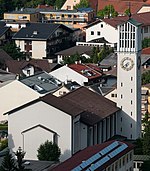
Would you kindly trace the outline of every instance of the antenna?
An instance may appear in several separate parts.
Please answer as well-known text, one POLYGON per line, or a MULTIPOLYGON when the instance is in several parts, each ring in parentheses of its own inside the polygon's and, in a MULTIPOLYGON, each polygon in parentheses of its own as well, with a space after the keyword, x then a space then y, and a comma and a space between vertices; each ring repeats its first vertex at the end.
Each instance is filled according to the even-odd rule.
POLYGON ((130 20, 131 17, 131 5, 129 1, 128 6, 129 11, 128 16, 130 20))

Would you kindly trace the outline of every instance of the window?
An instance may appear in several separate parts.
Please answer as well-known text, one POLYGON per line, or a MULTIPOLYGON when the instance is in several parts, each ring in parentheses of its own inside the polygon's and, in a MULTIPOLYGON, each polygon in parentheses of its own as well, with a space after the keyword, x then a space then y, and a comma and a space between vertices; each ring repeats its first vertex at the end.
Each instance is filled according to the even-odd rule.
POLYGON ((131 101, 131 106, 133 103, 131 99, 131 101))
POLYGON ((121 86, 122 88, 123 84, 121 81, 121 86))
POLYGON ((131 81, 133 81, 133 77, 131 77, 131 81))
POLYGON ((121 118, 121 123, 122 121, 122 116, 121 118))
POLYGON ((99 32, 98 30, 97 35, 100 35, 100 31, 99 32))
POLYGON ((101 24, 101 28, 103 28, 103 24, 101 24))
POLYGON ((91 35, 94 35, 94 31, 91 31, 91 35))
POLYGON ((131 93, 133 93, 133 89, 131 89, 131 93))
POLYGON ((122 100, 123 96, 121 93, 121 98, 122 100))
POLYGON ((121 158, 119 161, 119 168, 121 168, 121 158))
POLYGON ((117 97, 117 94, 112 93, 111 96, 112 97, 117 97))
POLYGON ((127 159, 126 157, 127 160, 127 164, 129 161, 128 155, 127 153, 127 159))
POLYGON ((132 122, 130 125, 132 129, 132 122))
POLYGON ((130 162, 132 159, 132 152, 130 152, 130 162))
POLYGON ((64 18, 64 14, 62 14, 62 18, 64 18))
POLYGON ((132 133, 130 136, 131 140, 132 138, 132 133))
POLYGON ((122 126, 120 130, 122 133, 122 126))
POLYGON ((148 33, 148 26, 145 26, 144 29, 144 33, 148 33))
POLYGON ((132 113, 131 111, 131 115, 132 117, 132 113))
POLYGON ((123 167, 125 164, 125 157, 123 157, 123 167))

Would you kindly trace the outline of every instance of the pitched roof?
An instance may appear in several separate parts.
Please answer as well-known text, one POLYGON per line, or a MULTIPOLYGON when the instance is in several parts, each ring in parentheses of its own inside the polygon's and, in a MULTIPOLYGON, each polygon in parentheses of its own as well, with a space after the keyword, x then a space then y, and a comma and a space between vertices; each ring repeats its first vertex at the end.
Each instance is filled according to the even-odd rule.
POLYGON ((84 87, 81 87, 65 95, 60 97, 60 98, 64 99, 69 100, 78 106, 80 106, 87 111, 91 113, 97 115, 95 116, 99 116, 99 120, 100 120, 120 110, 117 106, 116 108, 116 103, 115 103, 96 93, 95 93, 84 87))
POLYGON ((49 74, 45 72, 41 72, 37 74, 35 74, 33 75, 20 80, 23 83, 27 86, 40 93, 41 94, 45 94, 47 93, 56 91, 62 84, 61 81, 49 74))
POLYGON ((73 47, 72 47, 62 51, 56 53, 56 55, 62 55, 66 56, 67 55, 68 56, 73 55, 77 53, 80 55, 81 55, 87 52, 90 53, 88 52, 92 53, 92 47, 88 47, 88 48, 85 46, 75 46, 73 47))
POLYGON ((2 49, 0 49, 0 61, 4 61, 3 62, 7 60, 11 60, 13 58, 11 57, 2 49))
POLYGON ((88 78, 88 79, 92 79, 101 77, 102 74, 91 67, 85 64, 79 63, 75 64, 72 64, 68 65, 68 67, 82 75, 88 78))
MULTIPOLYGON (((97 165, 95 164, 98 160, 99 161, 107 156, 112 152, 115 151, 116 148, 122 146, 122 145, 126 147, 125 149, 121 151, 111 158, 108 159, 108 162, 106 159, 105 162, 103 164, 96 169, 95 170, 95 171, 102 170, 109 166, 121 157, 123 156, 130 151, 133 150, 133 145, 126 142, 116 141, 112 140, 101 144, 93 145, 95 146, 90 146, 75 154, 70 158, 57 166, 51 170, 54 171, 69 171, 75 168, 84 162, 86 162, 88 160, 87 164, 87 168, 86 165, 84 169, 81 170, 90 170, 88 168, 92 166, 93 165, 97 165), (106 155, 101 155, 101 150, 102 150, 109 146, 110 145, 112 145, 112 149, 111 151, 106 153, 106 155), (99 158, 98 158, 93 161, 92 160, 90 161, 88 159, 95 155, 96 154, 97 154, 100 153, 99 158), (118 145, 117 147, 113 146, 114 143, 118 143, 118 145), (93 164, 88 164, 89 162, 93 162, 91 163, 93 164)), ((79 168, 81 169, 81 167, 79 168)), ((78 170, 77 168, 76 170, 78 170)))
POLYGON ((74 117, 80 115, 80 121, 84 122, 84 123, 89 125, 93 125, 101 120, 106 117, 120 110, 119 108, 115 106, 115 103, 109 100, 104 97, 97 94, 91 91, 86 88, 82 87, 75 90, 65 96, 58 97, 54 96, 51 94, 50 93, 42 97, 17 108, 11 111, 7 112, 8 113, 10 114, 23 108, 31 105, 37 102, 42 101, 66 113, 74 117))
POLYGON ((3 26, 5 27, 0 27, 0 37, 1 37, 11 28, 9 27, 3 26))
MULTIPOLYGON (((116 16, 118 17, 110 18, 112 19, 106 18, 101 21, 103 21, 112 26, 113 27, 117 28, 118 25, 123 23, 124 22, 128 21, 130 19, 126 16, 116 16)), ((130 17, 135 20, 139 23, 142 23, 144 25, 150 25, 150 19, 149 21, 150 16, 150 12, 144 12, 146 13, 142 13, 134 14, 130 17)))
POLYGON ((143 54, 150 55, 150 47, 148 47, 143 49, 142 50, 142 56, 143 54))
POLYGON ((34 40, 47 40, 59 27, 64 28, 69 31, 72 32, 72 29, 69 28, 64 25, 60 24, 42 23, 30 23, 27 27, 23 28, 22 28, 14 35, 12 39, 17 39, 34 40))
MULTIPOLYGON (((117 1, 111 0, 98 0, 98 10, 100 10, 104 9, 105 6, 109 5, 113 5, 113 6, 115 10, 116 11, 120 14, 122 15, 126 12, 124 11, 129 8, 129 2, 130 2, 131 13, 134 14, 138 12, 142 7, 142 6, 150 4, 148 2, 140 1, 133 0, 129 1, 124 0, 115 0, 117 1)), ((89 0, 91 1, 93 0, 89 0)))
POLYGON ((22 74, 22 68, 23 70, 26 66, 31 65, 35 67, 40 69, 41 70, 48 72, 52 71, 50 69, 50 67, 48 61, 49 60, 43 59, 32 59, 28 61, 23 60, 19 61, 15 60, 8 60, 6 61, 6 65, 8 68, 10 72, 17 74, 22 74))

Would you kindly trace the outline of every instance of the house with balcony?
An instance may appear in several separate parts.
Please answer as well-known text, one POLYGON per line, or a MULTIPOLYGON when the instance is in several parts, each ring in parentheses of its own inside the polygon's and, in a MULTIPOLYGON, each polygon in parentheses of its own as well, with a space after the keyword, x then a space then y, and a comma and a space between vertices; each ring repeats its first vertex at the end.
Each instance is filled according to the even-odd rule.
POLYGON ((47 23, 58 23, 67 25, 69 27, 77 28, 81 28, 85 26, 94 21, 95 13, 93 9, 91 8, 80 8, 76 10, 41 10, 39 9, 42 18, 42 22, 47 23))
POLYGON ((55 53, 67 47, 72 45, 75 42, 72 42, 72 36, 73 30, 69 28, 64 25, 60 24, 56 24, 36 23, 30 23, 27 27, 20 29, 12 38, 15 42, 17 46, 18 47, 22 50, 21 51, 25 52, 28 57, 30 58, 41 59, 48 58, 52 60, 53 62, 53 58, 54 54, 55 53))

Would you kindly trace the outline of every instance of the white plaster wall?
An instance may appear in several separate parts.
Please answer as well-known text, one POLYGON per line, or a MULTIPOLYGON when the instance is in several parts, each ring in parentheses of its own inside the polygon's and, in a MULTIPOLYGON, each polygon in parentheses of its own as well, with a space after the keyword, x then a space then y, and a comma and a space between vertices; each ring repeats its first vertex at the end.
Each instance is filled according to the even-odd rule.
POLYGON ((20 48, 20 51, 25 51, 24 47, 25 45, 24 46, 24 41, 22 40, 15 40, 16 46, 20 48))
POLYGON ((63 95, 64 92, 69 93, 70 92, 67 88, 63 86, 64 87, 62 87, 58 90, 53 93, 54 96, 58 97, 62 95, 63 95))
POLYGON ((32 66, 28 67, 26 67, 21 71, 27 76, 35 75, 34 74, 34 67, 32 66), (30 72, 30 74, 28 74, 28 69, 30 72))
POLYGON ((118 53, 118 62, 117 67, 118 65, 117 72, 117 106, 121 108, 122 108, 122 112, 118 116, 118 134, 124 135, 125 136, 129 138, 131 138, 131 133, 133 139, 137 139, 140 135, 139 136, 139 131, 136 126, 140 127, 140 120, 138 115, 141 115, 141 112, 139 107, 141 103, 142 102, 138 103, 139 99, 139 98, 141 95, 141 89, 142 88, 138 89, 138 84, 140 80, 140 77, 138 77, 138 75, 141 76, 138 74, 137 69, 137 55, 133 53, 129 55, 128 53, 118 53), (134 62, 134 66, 132 69, 132 70, 127 71, 121 68, 120 64, 122 59, 127 56, 131 58, 134 62), (122 133, 120 130, 122 126, 122 133), (122 123, 121 120, 121 116, 122 118, 122 123), (131 90, 132 88, 132 92, 131 94, 131 90), (132 127, 131 129, 131 125, 132 123, 132 127), (121 97, 122 94, 122 99, 121 97), (132 100, 132 105, 131 103, 132 100), (122 87, 121 85, 122 83, 122 87), (132 115, 131 113, 132 111, 132 115))
POLYGON ((46 57, 46 41, 32 41, 32 58, 39 59, 43 59, 43 57, 46 57))
POLYGON ((150 12, 150 6, 144 6, 137 12, 139 13, 150 12))
POLYGON ((117 43, 117 39, 118 33, 117 29, 116 29, 113 27, 109 25, 104 22, 100 22, 100 23, 94 25, 86 29, 86 42, 90 41, 94 39, 97 39, 103 37, 109 42, 112 43, 117 43), (94 35, 91 35, 91 31, 94 31, 94 35), (100 31, 100 35, 97 35, 97 32, 100 31), (103 27, 100 26, 103 25, 103 27))
MULTIPOLYGON (((71 123, 71 116, 47 104, 43 102, 38 102, 21 110, 17 111, 12 114, 9 115, 8 120, 8 127, 9 139, 8 144, 9 142, 9 146, 13 151, 17 150, 19 146, 23 147, 23 138, 21 134, 21 132, 38 124, 40 124, 52 130, 58 134, 58 145, 61 149, 61 155, 60 160, 63 161, 68 158, 71 157, 71 134, 72 130, 71 123)), ((24 157, 27 159, 37 159, 35 149, 39 148, 37 146, 36 148, 34 141, 37 142, 37 138, 33 141, 29 140, 31 148, 32 146, 34 147, 30 149, 32 150, 32 156, 28 155, 24 157)), ((42 135, 40 136, 44 136, 46 135, 42 135)), ((45 141, 47 140, 46 138, 45 141)))
POLYGON ((105 96, 106 98, 116 103, 117 101, 117 97, 112 97, 112 94, 117 94, 117 89, 115 89, 106 95, 105 96))
POLYGON ((80 3, 80 0, 67 0, 64 4, 61 9, 67 10, 67 6, 71 6, 71 10, 73 10, 73 6, 74 6, 79 3, 80 3))
POLYGON ((76 81, 78 84, 83 85, 84 85, 84 82, 88 82, 88 78, 85 77, 73 70, 66 66, 64 66, 60 68, 51 72, 50 73, 50 74, 58 79, 63 82, 67 81, 68 80, 76 81))
POLYGON ((45 143, 45 140, 48 140, 53 142, 53 133, 46 130, 40 127, 37 127, 33 129, 27 132, 26 132, 22 135, 24 138, 24 144, 23 142, 24 147, 23 148, 26 153, 26 155, 25 153, 26 158, 30 159, 34 159, 36 154, 36 157, 38 153, 37 151, 41 144, 45 143), (32 141, 34 144, 35 145, 31 145, 32 141), (33 151, 37 152, 34 155, 33 151))
POLYGON ((39 93, 38 93, 25 85, 22 83, 16 80, 0 88, 0 97, 2 100, 1 99, 0 112, 0 121, 5 120, 7 120, 7 115, 2 115, 5 113, 20 106, 33 100, 38 98, 40 96, 39 93))

